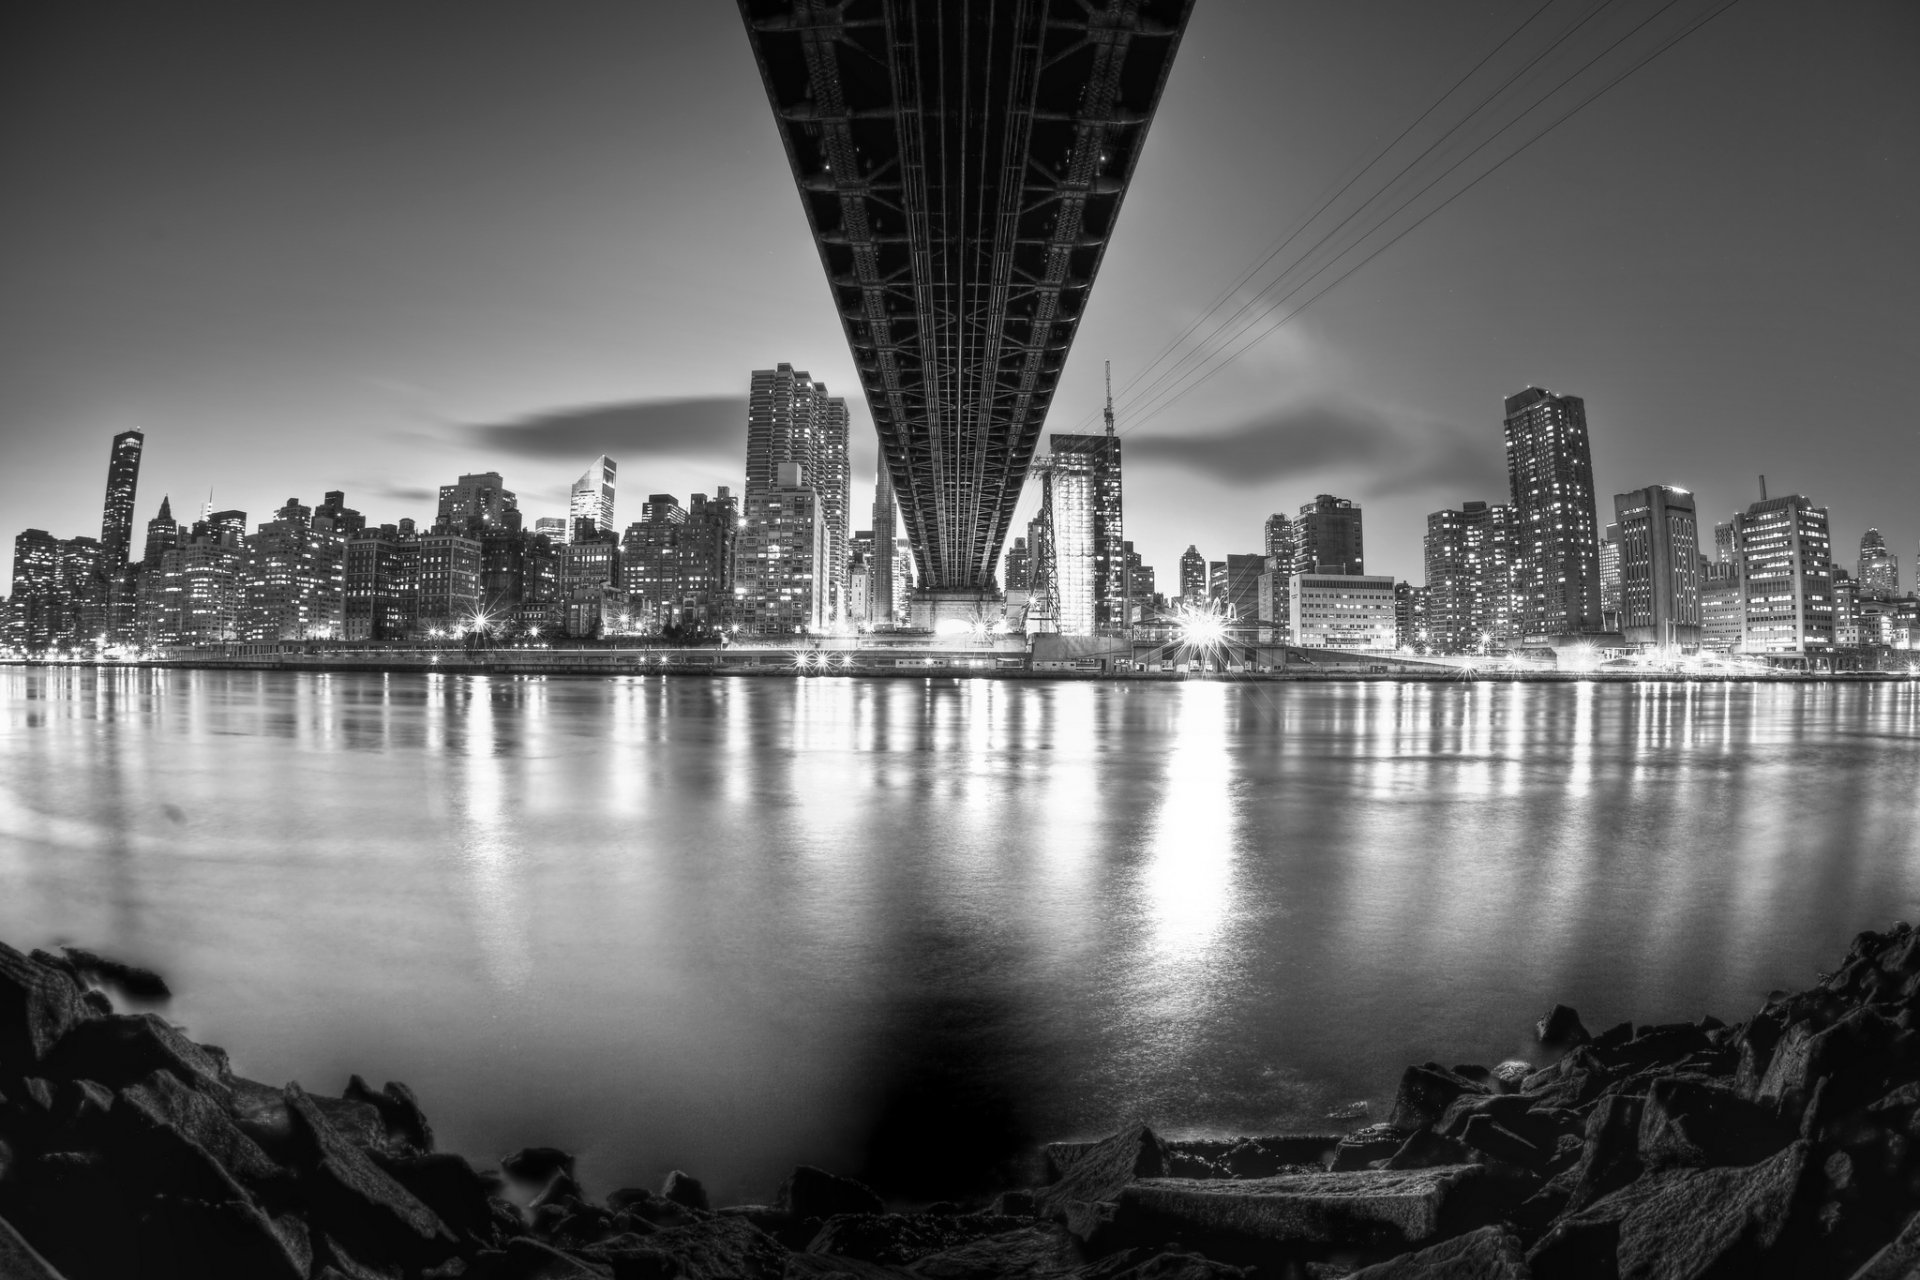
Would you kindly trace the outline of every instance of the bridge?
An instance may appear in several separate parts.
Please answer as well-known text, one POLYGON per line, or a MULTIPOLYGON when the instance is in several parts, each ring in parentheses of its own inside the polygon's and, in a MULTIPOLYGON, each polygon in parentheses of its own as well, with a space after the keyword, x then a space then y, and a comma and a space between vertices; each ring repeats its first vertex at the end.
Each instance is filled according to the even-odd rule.
POLYGON ((922 583, 936 611, 964 609, 992 591, 995 568, 1053 395, 1191 9, 1192 0, 738 0, 878 435, 922 583))

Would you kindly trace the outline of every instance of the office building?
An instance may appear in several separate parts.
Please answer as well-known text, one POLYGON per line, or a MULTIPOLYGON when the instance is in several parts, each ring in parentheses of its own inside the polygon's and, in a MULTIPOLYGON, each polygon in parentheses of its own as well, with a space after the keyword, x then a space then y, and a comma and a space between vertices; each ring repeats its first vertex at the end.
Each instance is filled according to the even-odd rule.
POLYGON ((1584 402, 1578 396, 1556 395, 1542 388, 1530 388, 1506 399, 1504 424, 1510 493, 1516 529, 1516 592, 1519 603, 1517 628, 1524 637, 1543 642, 1564 642, 1601 628, 1599 541, 1590 448, 1584 402))
POLYGON ((172 515, 169 496, 164 496, 155 518, 146 525, 146 535, 141 562, 144 567, 157 569, 162 555, 167 549, 179 545, 185 531, 172 515))
POLYGON ((1697 650, 1702 640, 1697 513, 1693 496, 1688 491, 1661 484, 1614 496, 1615 535, 1618 557, 1619 629, 1626 642, 1670 655, 1697 650))
POLYGON ((1362 510, 1350 500, 1323 494, 1301 507, 1292 528, 1294 551, 1292 570, 1295 574, 1311 573, 1347 575, 1365 575, 1362 510))
MULTIPOLYGON (((441 486, 434 528, 442 531, 473 534, 488 530, 517 529, 522 525, 515 494, 506 488, 499 472, 461 475, 454 484, 441 486)), ((606 511, 611 520, 611 497, 609 492, 606 511)))
MULTIPOLYGON (((1086 630, 1068 630, 1064 611, 1061 631, 1066 634, 1113 634, 1124 628, 1128 614, 1129 584, 1126 570, 1122 488, 1121 442, 1112 432, 1111 418, 1105 435, 1055 433, 1048 438, 1056 476, 1054 489, 1056 554, 1065 555, 1071 546, 1084 555, 1084 591, 1080 585, 1080 565, 1074 566, 1074 617, 1078 619, 1082 593, 1090 616, 1086 630), (1062 525, 1063 520, 1071 520, 1071 530, 1062 525)), ((1062 610, 1067 608, 1068 569, 1061 567, 1062 610)))
POLYGON ((1061 441, 1099 440, 1095 437, 1055 435, 1051 440, 1056 449, 1049 461, 1051 481, 1045 492, 1051 503, 1051 574, 1057 631, 1064 636, 1088 636, 1098 633, 1106 619, 1103 566, 1099 558, 1100 530, 1096 513, 1100 482, 1098 453, 1071 448, 1057 452, 1061 441))
POLYGON ((1024 594, 1030 589, 1031 575, 1031 560, 1027 537, 1021 536, 1015 538, 1005 557, 1005 591, 1010 596, 1016 593, 1024 594))
POLYGON ((1207 561, 1206 595, 1208 601, 1216 604, 1224 611, 1227 583, 1227 561, 1207 561))
POLYGON ((1737 650, 1741 643, 1744 610, 1737 560, 1703 565, 1700 590, 1701 610, 1701 646, 1702 650, 1725 654, 1737 650))
POLYGON ((570 486, 567 541, 596 540, 596 535, 612 535, 615 531, 615 509, 617 464, 603 454, 570 486))
POLYGON ((1481 652, 1510 643, 1514 630, 1513 511, 1508 506, 1468 500, 1457 510, 1447 509, 1429 514, 1424 547, 1427 645, 1435 652, 1457 654, 1481 652))
POLYGON ((1179 589, 1182 602, 1191 606, 1203 605, 1207 597, 1208 562, 1191 543, 1180 558, 1179 573, 1179 589))
POLYGON ((1267 518, 1263 526, 1263 552, 1268 558, 1280 560, 1290 568, 1297 550, 1294 522, 1283 513, 1274 513, 1267 518))
POLYGON ((1899 595, 1899 572, 1897 556, 1887 548, 1884 537, 1877 528, 1870 528, 1861 536, 1856 575, 1860 597, 1875 599, 1890 599, 1899 595))
POLYGON ((1290 642, 1300 647, 1380 652, 1396 649, 1398 634, 1395 581, 1391 576, 1306 573, 1292 575, 1290 583, 1290 642))
POLYGON ((1396 644, 1402 650, 1422 652, 1432 649, 1429 622, 1429 589, 1402 581, 1394 584, 1396 644))
POLYGON ((1831 550, 1828 512, 1798 494, 1755 502, 1734 520, 1742 598, 1741 652, 1781 659, 1795 665, 1822 666, 1834 645, 1831 550))
POLYGON ((405 537, 393 523, 374 528, 357 529, 347 537, 343 554, 343 593, 341 635, 347 641, 400 641, 415 635, 421 543, 410 531, 405 537))
POLYGON ((109 574, 115 574, 128 563, 133 528, 136 492, 145 434, 136 429, 120 433, 113 438, 103 508, 100 540, 102 569, 109 574))
POLYGON ((874 583, 869 604, 869 622, 876 627, 890 627, 897 621, 899 598, 896 588, 897 551, 899 534, 897 514, 892 483, 885 459, 883 455, 877 464, 874 502, 871 513, 873 549, 870 571, 874 583))
POLYGON ((824 631, 828 624, 828 595, 821 582, 831 564, 823 497, 806 479, 804 465, 796 462, 778 463, 772 484, 762 484, 749 498, 748 515, 740 532, 733 618, 745 633, 762 636, 793 636, 824 631))
POLYGON ((1617 633, 1621 627, 1620 526, 1616 523, 1609 523, 1603 528, 1598 549, 1598 561, 1600 581, 1601 630, 1611 633, 1617 633))
POLYGON ((562 517, 538 517, 534 524, 534 532, 557 543, 567 541, 569 529, 569 521, 562 517))
POLYGON ((1226 563, 1226 584, 1224 601, 1228 617, 1253 622, 1259 615, 1260 577, 1266 570, 1268 561, 1266 556, 1259 554, 1229 554, 1226 563))
MULTIPOLYGON (((820 594, 819 611, 826 625, 836 618, 845 596, 850 507, 848 449, 849 413, 844 399, 830 396, 826 386, 784 362, 769 370, 754 370, 749 389, 745 516, 749 523, 768 518, 760 505, 761 496, 779 487, 780 467, 795 464, 803 483, 814 490, 827 551, 809 588, 820 594)), ((766 601, 755 609, 756 616, 784 615, 783 608, 766 601)), ((892 528, 892 520, 881 521, 876 509, 875 536, 892 528)), ((781 499, 782 520, 793 517, 792 500, 781 499)), ((799 612, 810 617, 815 610, 810 605, 799 612)))

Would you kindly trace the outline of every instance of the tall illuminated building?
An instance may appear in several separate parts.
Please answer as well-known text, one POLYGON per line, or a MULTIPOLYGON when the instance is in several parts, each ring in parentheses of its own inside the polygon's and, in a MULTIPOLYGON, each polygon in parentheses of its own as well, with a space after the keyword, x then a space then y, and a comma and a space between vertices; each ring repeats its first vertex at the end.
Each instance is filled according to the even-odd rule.
POLYGON ((1827 511, 1798 494, 1755 502, 1734 519, 1742 610, 1739 650, 1747 654, 1787 656, 1816 661, 1831 652, 1835 639, 1830 532, 1827 511))
POLYGON ((1859 595, 1864 598, 1889 599, 1899 595, 1899 574, 1897 557, 1887 547, 1884 537, 1877 528, 1870 528, 1861 536, 1856 574, 1859 595))
POLYGON ((1506 399, 1504 425, 1511 502, 1516 518, 1516 585, 1520 611, 1519 628, 1524 636, 1543 639, 1568 638, 1601 629, 1599 539, 1590 447, 1583 399, 1531 387, 1506 399))
POLYGON ((875 492, 871 518, 873 547, 870 571, 873 583, 869 601, 869 621, 875 626, 892 626, 896 619, 896 562, 897 516, 893 486, 886 462, 883 456, 877 464, 875 492))
POLYGON ((1363 510, 1348 499, 1322 494, 1301 507, 1291 529, 1294 574, 1312 573, 1356 575, 1364 574, 1363 510))
POLYGON ((1510 640, 1513 628, 1512 508, 1469 500, 1458 510, 1447 509, 1429 514, 1424 549, 1425 570, 1424 627, 1429 647, 1443 653, 1473 653, 1510 640))
POLYGON ((594 535, 611 534, 614 530, 617 464, 603 454, 570 487, 568 526, 568 542, 593 540, 594 535))
MULTIPOLYGON (((822 625, 835 620, 845 599, 848 552, 850 482, 848 456, 849 411, 843 398, 829 396, 827 386, 785 362, 769 370, 755 370, 751 376, 748 404, 745 517, 749 525, 772 518, 762 498, 776 488, 782 488, 780 467, 796 464, 801 483, 814 491, 826 542, 825 556, 813 577, 813 590, 818 593, 822 625)), ((794 514, 791 498, 780 499, 782 522, 794 514)), ((755 616, 773 616, 757 606, 755 616)), ((883 536, 876 516, 876 539, 883 536)), ((812 617, 811 608, 799 612, 812 617)))
POLYGON ((104 569, 111 574, 124 567, 128 560, 134 522, 135 499, 144 439, 144 433, 136 429, 120 433, 113 438, 103 510, 100 541, 104 569))
POLYGON ((1197 551, 1197 546, 1190 544, 1179 560, 1179 591, 1181 600, 1191 606, 1202 605, 1207 598, 1208 563, 1203 555, 1197 551))
MULTIPOLYGON (((486 530, 518 529, 522 523, 515 494, 506 488, 499 472, 463 474, 454 484, 440 486, 435 528, 446 531, 476 533, 486 530)), ((609 471, 606 517, 610 522, 612 514, 611 480, 609 471)), ((581 479, 586 482, 593 474, 592 468, 581 479)), ((615 465, 603 458, 602 462, 611 468, 615 465)), ((576 482, 574 492, 580 492, 580 482, 576 482)), ((575 514, 583 513, 576 507, 575 514)))
POLYGON ((1620 629, 1629 644, 1646 646, 1666 654, 1699 649, 1702 639, 1701 586, 1696 505, 1690 492, 1661 484, 1614 496, 1617 536, 1620 629))
POLYGON ((1108 634, 1125 628, 1129 590, 1125 560, 1120 443, 1116 436, 1056 433, 1048 437, 1052 459, 1056 565, 1063 634, 1108 634))
POLYGON ((740 531, 733 617, 744 632, 764 636, 795 636, 824 630, 828 622, 828 594, 821 586, 831 561, 822 496, 807 480, 803 463, 779 462, 772 483, 759 485, 750 499, 744 525, 740 531))

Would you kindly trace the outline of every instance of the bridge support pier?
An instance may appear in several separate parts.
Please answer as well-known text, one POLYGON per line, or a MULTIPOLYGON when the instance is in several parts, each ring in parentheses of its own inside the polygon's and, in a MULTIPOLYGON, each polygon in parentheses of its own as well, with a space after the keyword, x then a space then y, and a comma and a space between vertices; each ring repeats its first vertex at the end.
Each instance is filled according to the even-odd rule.
POLYGON ((909 606, 909 629, 939 633, 945 631, 955 632, 990 626, 1004 616, 1004 601, 994 588, 960 587, 921 587, 914 590, 909 606))

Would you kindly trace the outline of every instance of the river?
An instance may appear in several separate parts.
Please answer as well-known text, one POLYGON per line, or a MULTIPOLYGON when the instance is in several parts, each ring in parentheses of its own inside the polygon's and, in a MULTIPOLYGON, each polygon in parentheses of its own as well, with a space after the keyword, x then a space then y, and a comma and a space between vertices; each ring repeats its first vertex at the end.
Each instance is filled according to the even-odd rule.
POLYGON ((1557 1000, 1577 1007, 1589 1025, 1749 1015, 1770 987, 1805 986, 1862 929, 1920 917, 1920 685, 1894 684, 1157 683, 825 678, 512 678, 21 667, 0 667, 0 938, 22 948, 69 941, 156 966, 177 990, 165 1013, 230 1052, 243 1075, 337 1093, 351 1073, 413 1085, 446 1146, 484 1159, 533 1143, 574 1149, 591 1191, 692 1171, 724 1202, 762 1200, 795 1162, 859 1175, 904 1199, 959 1195, 990 1181, 1035 1140, 1098 1135, 1140 1117, 1176 1135, 1325 1130, 1327 1109, 1366 1098, 1381 1119, 1407 1062, 1490 1062, 1527 1051, 1531 1021, 1557 1000))

